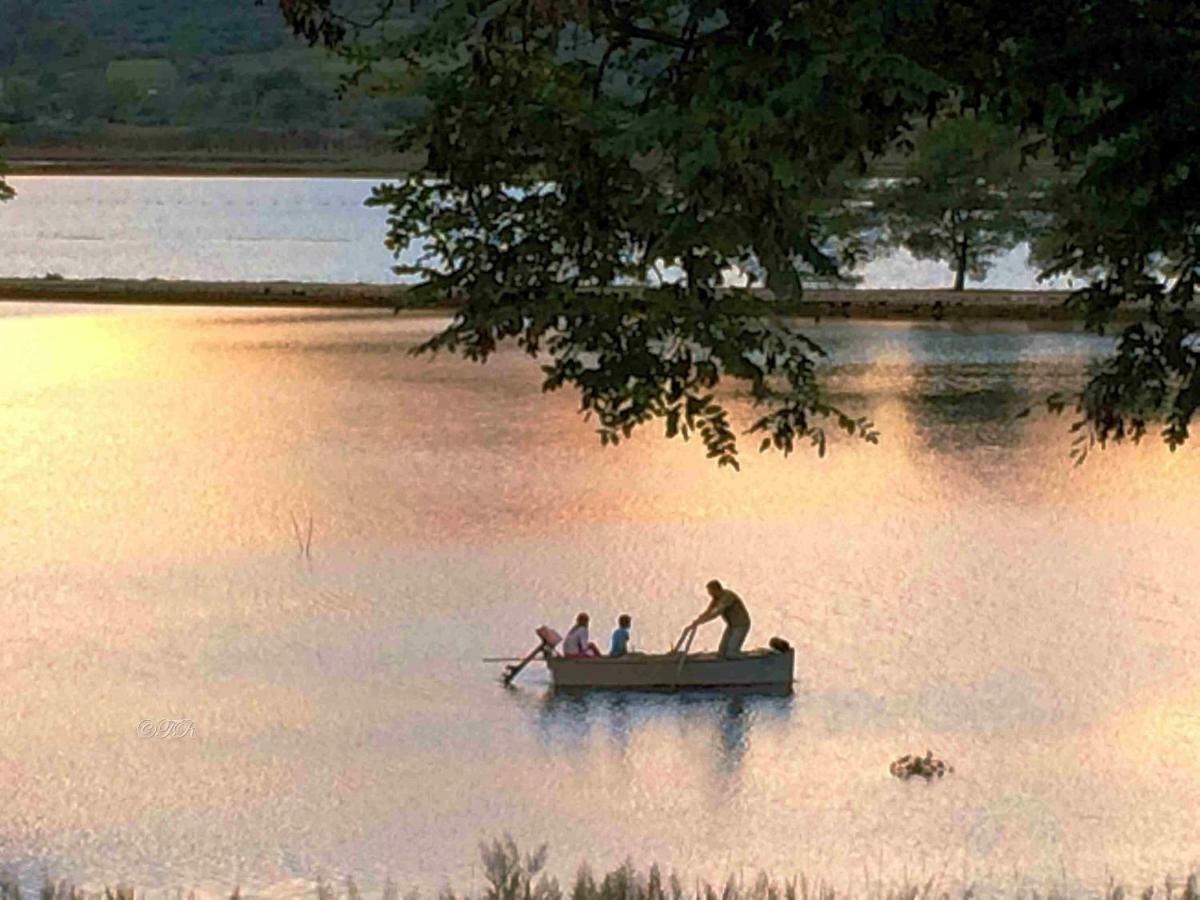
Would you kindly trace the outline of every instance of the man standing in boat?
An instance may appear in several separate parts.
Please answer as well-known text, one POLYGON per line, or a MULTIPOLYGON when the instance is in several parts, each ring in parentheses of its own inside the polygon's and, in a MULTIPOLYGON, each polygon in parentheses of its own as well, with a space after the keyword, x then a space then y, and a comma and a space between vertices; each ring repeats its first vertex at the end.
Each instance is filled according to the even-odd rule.
POLYGON ((693 628, 720 617, 725 620, 725 627, 717 653, 722 657, 731 658, 740 656, 742 646, 748 634, 751 622, 746 606, 737 594, 723 586, 718 580, 713 579, 706 586, 711 599, 707 608, 688 627, 693 628))

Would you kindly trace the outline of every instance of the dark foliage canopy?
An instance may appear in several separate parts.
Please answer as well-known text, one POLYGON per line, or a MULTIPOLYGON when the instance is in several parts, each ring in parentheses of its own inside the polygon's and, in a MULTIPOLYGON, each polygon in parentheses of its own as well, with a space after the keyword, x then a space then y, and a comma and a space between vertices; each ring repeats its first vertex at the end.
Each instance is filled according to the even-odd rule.
POLYGON ((430 105, 401 140, 427 153, 425 171, 375 193, 374 202, 389 209, 391 246, 425 241, 420 292, 463 303, 451 327, 427 345, 483 360, 506 338, 544 358, 547 389, 575 386, 607 443, 658 417, 671 435, 696 431, 719 463, 736 465, 736 436, 713 390, 721 377, 744 383, 762 413, 752 430, 786 453, 802 438, 824 448, 823 422, 873 440, 872 425, 829 404, 813 367, 822 351, 779 317, 808 277, 838 271, 847 242, 839 230, 842 186, 884 153, 911 148, 914 125, 977 113, 1015 131, 1023 154, 1050 154, 1070 180, 1053 235, 1042 242, 1046 272, 1089 271, 1098 275, 1070 301, 1091 326, 1102 329, 1126 306, 1141 312, 1077 400, 1088 441, 1138 437, 1159 421, 1171 447, 1184 441, 1200 400, 1200 358, 1193 305, 1198 258, 1200 5, 1157 0, 705 0, 280 0, 286 19, 298 33, 343 55, 362 77, 402 61, 430 105), (766 290, 730 288, 731 270, 766 290))

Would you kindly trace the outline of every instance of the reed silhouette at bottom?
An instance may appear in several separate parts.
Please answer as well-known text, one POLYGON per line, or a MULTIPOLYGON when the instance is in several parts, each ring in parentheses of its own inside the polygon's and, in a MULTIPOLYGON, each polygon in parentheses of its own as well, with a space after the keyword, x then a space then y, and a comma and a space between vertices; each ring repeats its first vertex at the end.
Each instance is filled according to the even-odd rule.
MULTIPOLYGON (((509 835, 480 845, 485 885, 479 894, 458 894, 451 888, 442 889, 434 900, 848 900, 861 897, 870 900, 972 900, 979 895, 1010 896, 1024 900, 1065 900, 1074 896, 1116 900, 1200 900, 1200 886, 1195 872, 1177 883, 1168 877, 1159 885, 1150 885, 1137 892, 1113 880, 1102 890, 1049 887, 1043 892, 1026 889, 978 891, 972 884, 947 889, 936 877, 920 882, 888 886, 881 882, 856 891, 837 889, 826 882, 801 876, 781 882, 763 874, 748 885, 731 879, 721 886, 697 881, 686 887, 676 874, 664 877, 657 864, 642 872, 628 862, 597 879, 586 865, 582 866, 567 889, 547 873, 548 848, 544 845, 531 853, 522 853, 509 835)), ((34 896, 23 892, 15 877, 0 874, 0 900, 95 900, 137 900, 150 894, 125 885, 97 890, 83 889, 64 880, 47 879, 34 896)), ((338 884, 320 876, 307 894, 319 900, 362 900, 366 896, 350 876, 338 884)), ((377 894, 382 900, 420 900, 419 891, 402 892, 397 884, 389 879, 377 894)), ((177 890, 157 893, 194 900, 196 894, 177 890)), ((249 898, 236 886, 229 894, 230 900, 249 898)))

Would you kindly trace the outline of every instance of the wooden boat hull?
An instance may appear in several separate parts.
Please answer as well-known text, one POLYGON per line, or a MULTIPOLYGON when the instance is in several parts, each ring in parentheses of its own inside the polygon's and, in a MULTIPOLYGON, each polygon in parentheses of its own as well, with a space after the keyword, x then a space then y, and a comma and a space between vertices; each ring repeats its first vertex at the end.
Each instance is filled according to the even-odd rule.
POLYGON ((750 651, 730 660, 711 653, 689 654, 681 667, 679 654, 652 655, 636 653, 617 658, 576 658, 550 657, 547 662, 556 690, 622 690, 641 691, 726 690, 791 694, 794 669, 794 650, 782 652, 763 649, 750 651))

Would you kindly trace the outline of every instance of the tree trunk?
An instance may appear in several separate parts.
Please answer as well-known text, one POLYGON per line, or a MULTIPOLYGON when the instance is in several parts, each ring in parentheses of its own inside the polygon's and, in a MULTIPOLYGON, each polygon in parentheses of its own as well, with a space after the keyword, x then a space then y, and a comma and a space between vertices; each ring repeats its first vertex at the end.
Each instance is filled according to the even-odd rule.
POLYGON ((959 242, 956 262, 955 273, 954 291, 963 291, 965 286, 965 275, 967 266, 968 246, 968 241, 965 232, 959 242))

